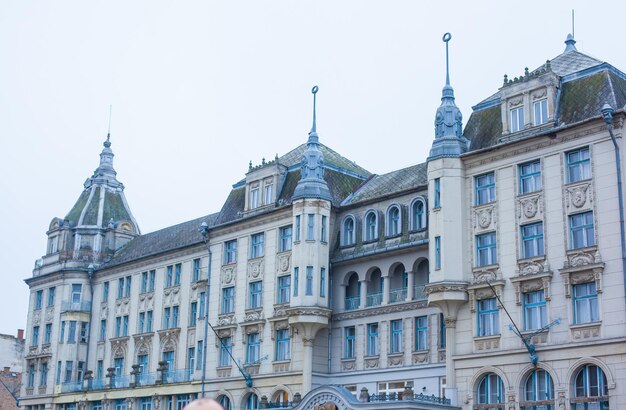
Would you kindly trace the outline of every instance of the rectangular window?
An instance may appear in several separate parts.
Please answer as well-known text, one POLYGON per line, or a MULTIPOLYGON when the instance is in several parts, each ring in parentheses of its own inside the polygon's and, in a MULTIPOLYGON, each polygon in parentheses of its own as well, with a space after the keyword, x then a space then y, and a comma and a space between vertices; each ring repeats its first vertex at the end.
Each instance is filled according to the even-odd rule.
POLYGON ((137 363, 139 366, 138 370, 140 374, 147 372, 148 366, 148 356, 147 354, 137 355, 137 363))
POLYGON ((103 285, 102 302, 107 302, 109 297, 109 282, 104 282, 103 285))
POLYGON ((255 188, 250 190, 250 208, 253 209, 258 207, 259 205, 259 192, 258 188, 255 188))
POLYGON ((305 294, 308 295, 313 295, 313 267, 311 266, 307 266, 306 271, 306 279, 305 294))
POLYGON ((441 240, 440 236, 436 236, 435 239, 435 269, 441 269, 441 240))
POLYGON ((48 289, 48 293, 47 306, 50 307, 54 306, 56 289, 55 287, 52 287, 48 289))
POLYGON ((146 332, 152 332, 153 315, 153 311, 151 310, 146 312, 146 332))
POLYGON ((43 290, 38 290, 35 294, 35 305, 34 309, 36 309, 37 310, 42 308, 43 298, 43 290))
POLYGON ((41 373, 40 378, 40 384, 41 386, 45 386, 47 385, 48 371, 48 363, 46 362, 42 362, 40 366, 41 373))
POLYGON ((77 376, 76 381, 82 381, 85 367, 85 362, 83 361, 78 361, 77 364, 77 376))
POLYGON ((355 344, 356 335, 356 331, 354 326, 344 327, 344 358, 354 358, 356 353, 355 344))
POLYGON ((144 332, 145 324, 145 312, 140 312, 138 318, 138 327, 137 331, 138 333, 142 333, 144 332))
POLYGON ((175 286, 176 286, 180 285, 181 281, 182 268, 182 264, 181 263, 177 263, 175 266, 174 285, 175 286))
POLYGON ((264 186, 264 204, 267 205, 272 203, 273 201, 273 186, 272 184, 268 184, 264 186))
POLYGON ((125 291, 125 297, 130 297, 131 291, 131 281, 132 277, 131 276, 127 276, 126 278, 125 291))
POLYGON ((170 265, 166 267, 166 274, 165 287, 168 288, 172 286, 173 284, 173 265, 170 265))
POLYGON ((33 329, 32 335, 31 346, 37 346, 39 343, 39 326, 34 326, 33 329))
POLYGON ((402 331, 403 333, 402 319, 397 319, 399 320, 394 320, 390 321, 390 353, 399 353, 403 351, 402 340, 402 331))
POLYGON ((103 360, 98 360, 97 363, 96 379, 98 380, 102 380, 104 376, 104 365, 103 360))
POLYGON ((275 360, 278 361, 290 360, 290 346, 289 329, 282 329, 280 330, 276 330, 276 334, 275 337, 276 343, 275 360))
POLYGON ((496 197, 495 188, 495 174, 493 172, 481 175, 475 177, 475 203, 477 206, 489 203, 495 201, 496 197))
POLYGON ((543 223, 541 222, 521 226, 522 244, 522 257, 527 258, 544 255, 544 246, 543 223))
POLYGON ((591 246, 595 245, 595 236, 594 227, 593 212, 590 211, 569 216, 570 228, 570 233, 571 249, 574 249, 591 246))
POLYGON ((219 365, 220 367, 224 367, 231 366, 231 359, 229 353, 232 353, 232 340, 230 336, 221 338, 220 352, 219 365))
POLYGON ((77 321, 69 321, 68 332, 68 337, 67 342, 70 343, 76 343, 76 339, 77 321))
POLYGON ((441 178, 435 178, 434 181, 434 208, 440 208, 441 206, 440 200, 441 200, 440 179, 441 178))
POLYGON ((296 297, 298 296, 298 292, 299 276, 299 267, 294 267, 294 283, 293 296, 296 297))
POLYGON ((192 302, 190 306, 190 310, 189 325, 190 327, 194 327, 196 326, 197 318, 197 302, 192 302))
POLYGON ((124 369, 124 359, 123 357, 119 357, 114 359, 114 373, 116 377, 119 377, 123 375, 124 369))
POLYGON ((150 270, 149 275, 149 285, 148 290, 151 292, 153 292, 155 288, 155 281, 156 271, 154 270, 150 270))
POLYGON ((255 282, 249 282, 249 306, 251 309, 258 308, 262 306, 262 281, 257 281, 255 282))
POLYGON ((540 329, 547 324, 547 316, 545 296, 543 290, 536 291, 530 292, 523 294, 524 308, 524 330, 535 330, 540 329))
POLYGON ((234 287, 228 287, 222 289, 222 314, 230 313, 234 312, 234 287))
POLYGON ((277 304, 282 304, 289 303, 290 297, 291 278, 288 274, 283 276, 278 276, 278 281, 277 304))
POLYGON ((327 242, 327 216, 322 215, 321 220, 321 239, 319 239, 323 242, 327 242))
POLYGON ((71 300, 72 304, 79 304, 81 300, 82 290, 82 284, 72 284, 72 291, 71 300))
POLYGON ((142 293, 142 294, 147 292, 148 280, 148 272, 146 271, 141 273, 141 280, 140 293, 142 293))
POLYGON ((201 276, 200 261, 202 261, 198 258, 197 258, 193 260, 192 282, 197 282, 200 280, 201 276))
POLYGON ((597 295, 596 284, 595 282, 591 282, 575 285, 573 285, 574 320, 575 324, 595 322, 599 321, 598 299, 597 295))
POLYGON ((195 348, 193 347, 189 347, 188 349, 187 370, 189 373, 190 379, 191 381, 194 373, 195 363, 195 348))
POLYGON ((547 99, 543 99, 533 103, 534 116, 533 117, 533 122, 535 126, 542 125, 548 121, 548 110, 547 99))
POLYGON ((367 356, 375 356, 379 354, 378 341, 378 323, 371 323, 367 325, 367 356))
POLYGON ((526 163, 518 165, 519 179, 519 194, 525 194, 538 191, 542 189, 541 173, 540 160, 537 160, 526 163))
POLYGON ((124 297, 124 279, 123 277, 118 279, 118 287, 117 298, 119 299, 124 297))
POLYGON ((428 350, 428 316, 422 316, 415 319, 415 350, 417 351, 424 350, 428 350))
POLYGON ((65 376, 64 380, 65 382, 69 382, 72 380, 73 366, 73 361, 66 361, 65 370, 65 376))
POLYGON ((122 318, 122 336, 128 336, 129 324, 129 317, 128 315, 124 315, 122 318))
POLYGON ((166 307, 165 309, 164 307, 163 320, 163 324, 162 328, 164 329, 168 329, 170 326, 171 309, 170 307, 166 307))
POLYGON ((478 336, 488 336, 500 334, 499 327, 499 315, 496 298, 490 298, 477 301, 478 309, 478 336))
POLYGON ((197 344, 197 350, 198 358, 196 367, 198 370, 202 368, 202 364, 204 360, 203 351, 203 341, 198 341, 197 344))
POLYGON ((101 319, 100 324, 99 341, 105 341, 106 339, 106 319, 101 319))
POLYGON ((315 215, 313 214, 308 214, 307 217, 307 240, 314 240, 314 229, 315 215))
POLYGON ((60 333, 59 342, 62 343, 64 342, 65 328, 65 321, 61 321, 60 324, 60 333))
POLYGON ((300 215, 296 215, 295 220, 295 241, 300 241, 301 223, 301 217, 300 215))
POLYGON ((57 362, 56 377, 56 384, 60 384, 61 382, 62 364, 61 360, 57 362))
POLYGON ((325 268, 321 268, 320 273, 320 297, 325 297, 326 285, 326 272, 325 268))
POLYGON ((34 387, 35 373, 35 365, 33 364, 29 364, 28 369, 28 380, 27 387, 32 388, 34 387))
POLYGON ((250 363, 249 364, 258 362, 260 358, 260 337, 259 333, 252 333, 247 335, 247 346, 246 363, 250 363))
POLYGON ((79 341, 82 343, 87 343, 88 339, 89 329, 89 323, 87 322, 80 322, 80 332, 79 341))
POLYGON ((279 234, 280 235, 279 252, 291 251, 292 247, 292 226, 290 225, 285 227, 281 227, 279 234))
POLYGON ((252 259, 262 257, 264 254, 264 233, 259 233, 251 236, 251 247, 250 258, 252 259))
POLYGON ((48 344, 51 343, 51 339, 52 325, 51 323, 47 323, 45 326, 44 343, 44 344, 48 344))
POLYGON ((446 347, 446 330, 445 319, 443 313, 439 313, 439 348, 441 349, 445 349, 446 347))
POLYGON ((497 263, 496 232, 491 232, 476 236, 476 266, 483 266, 495 264, 497 263))
POLYGON ((174 372, 175 370, 174 357, 174 351, 164 351, 162 355, 162 360, 167 363, 167 366, 168 372, 174 372))
POLYGON ((121 332, 122 320, 121 316, 117 316, 115 320, 115 337, 119 337, 121 336, 121 332))
POLYGON ((591 178, 591 171, 589 147, 585 147, 572 151, 566 153, 567 179, 567 183, 571 183, 591 178))
POLYGON ((524 128, 524 107, 519 107, 510 110, 511 121, 510 126, 510 132, 518 132, 524 128))
POLYGON ((205 292, 201 292, 198 298, 199 302, 198 317, 200 318, 204 318, 205 312, 206 297, 206 293, 205 292))
POLYGON ((224 265, 236 263, 237 259, 237 240, 231 240, 224 243, 224 265))

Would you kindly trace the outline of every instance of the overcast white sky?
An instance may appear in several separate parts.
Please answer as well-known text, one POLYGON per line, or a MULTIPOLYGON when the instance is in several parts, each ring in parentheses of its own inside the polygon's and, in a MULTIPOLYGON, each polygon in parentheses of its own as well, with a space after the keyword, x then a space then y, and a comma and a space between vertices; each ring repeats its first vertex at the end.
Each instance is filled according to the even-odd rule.
POLYGON ((25 326, 29 291, 22 279, 31 276, 34 263, 45 251, 47 227, 53 217, 64 217, 81 193, 83 183, 95 170, 107 131, 109 104, 113 106, 111 133, 114 164, 132 210, 144 233, 218 211, 233 184, 244 176, 250 160, 256 163, 285 153, 306 140, 311 123, 311 86, 318 84, 318 131, 322 142, 370 171, 379 174, 425 161, 433 136, 433 122, 444 82, 445 55, 441 35, 451 31, 451 81, 466 122, 473 105, 495 92, 502 83, 503 74, 518 76, 563 52, 565 35, 571 31, 571 8, 575 8, 577 49, 626 70, 623 26, 612 10, 590 1, 367 1, 308 0, 304 1, 48 1, 0 0, 0 180, 2 227, 0 231, 1 300, 0 332, 12 334, 25 326))

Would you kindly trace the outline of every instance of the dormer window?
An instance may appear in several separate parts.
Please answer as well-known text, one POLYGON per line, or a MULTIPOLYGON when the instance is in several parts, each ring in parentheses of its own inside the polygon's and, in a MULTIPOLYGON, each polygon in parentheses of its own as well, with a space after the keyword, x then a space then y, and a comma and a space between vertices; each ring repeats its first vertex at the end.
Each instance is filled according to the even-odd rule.
POLYGON ((258 207, 259 205, 259 191, 258 187, 254 187, 256 188, 251 188, 250 193, 250 208, 253 209, 258 207))
POLYGON ((48 254, 56 253, 58 249, 58 236, 53 236, 48 239, 48 254))
POLYGON ((266 183, 264 187, 264 204, 267 205, 272 203, 273 201, 273 184, 271 183, 266 183))
POLYGON ((354 245, 355 241, 355 223, 353 217, 349 216, 344 220, 343 225, 343 246, 349 246, 354 245))
POLYGON ((511 119, 510 124, 510 132, 516 132, 521 131, 524 127, 524 107, 522 106, 520 107, 514 108, 510 110, 510 115, 511 119))
POLYGON ((533 102, 533 125, 536 126, 544 124, 548 121, 548 102, 546 98, 533 102))
POLYGON ((400 209, 396 206, 392 206, 388 211, 387 223, 388 225, 387 236, 392 237, 390 236, 395 236, 400 234, 400 209))

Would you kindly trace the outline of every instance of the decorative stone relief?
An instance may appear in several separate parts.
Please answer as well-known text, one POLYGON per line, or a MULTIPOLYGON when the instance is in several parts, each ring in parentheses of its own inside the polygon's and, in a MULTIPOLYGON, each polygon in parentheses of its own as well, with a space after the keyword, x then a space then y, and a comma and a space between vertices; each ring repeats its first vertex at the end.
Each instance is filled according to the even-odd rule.
POLYGON ((235 314, 229 314, 227 315, 221 315, 218 317, 217 326, 227 326, 236 324, 236 319, 234 315, 235 314))
POLYGON ((50 322, 53 321, 54 317, 54 307, 47 307, 45 313, 45 320, 46 322, 50 322))
POLYGON ((495 338, 475 340, 475 349, 479 351, 495 349, 499 349, 499 337, 495 338))
POLYGON ((150 292, 148 293, 140 294, 139 299, 139 310, 143 311, 144 310, 152 310, 154 306, 154 292, 150 292))
POLYGON ((442 350, 438 352, 438 358, 439 362, 445 362, 446 360, 446 351, 444 350, 442 350))
POLYGON ((577 210, 583 208, 590 208, 592 204, 593 200, 592 190, 591 187, 591 183, 587 182, 579 185, 563 188, 565 189, 565 193, 566 204, 567 208, 573 207, 577 210))
POLYGON ((512 98, 508 100, 508 103, 509 107, 514 107, 522 104, 523 102, 523 97, 521 96, 513 98, 512 98))
POLYGON ((356 369, 356 361, 354 360, 349 360, 345 361, 342 361, 342 370, 345 371, 351 371, 356 369))
POLYGON ((232 284, 235 280, 235 275, 236 277, 235 268, 237 267, 232 265, 222 266, 222 284, 224 285, 228 285, 232 284))
POLYGON ((475 229, 485 229, 490 228, 495 225, 495 221, 496 209, 495 205, 490 205, 492 206, 482 207, 474 210, 473 220, 475 229))
MULTIPOLYGON (((470 312, 474 313, 476 310, 476 305, 475 301, 494 297, 494 293, 492 289, 488 286, 482 285, 483 286, 471 287, 468 290, 469 304, 470 308, 470 312)), ((499 281, 492 284, 497 296, 501 301, 502 295, 502 290, 504 285, 504 281, 499 281)), ((498 309, 502 308, 499 302, 498 304, 498 309)))
POLYGON ((364 362, 364 365, 365 369, 375 369, 379 367, 379 358, 377 357, 375 358, 366 358, 364 362))
POLYGON ((128 338, 125 338, 121 339, 111 340, 111 357, 114 358, 118 358, 127 356, 125 354, 127 350, 127 344, 128 338))
POLYGON ((176 352, 179 339, 179 329, 169 329, 167 330, 159 331, 160 346, 160 350, 161 354, 168 351, 172 351, 176 352))
POLYGON ((546 97, 547 93, 547 88, 542 88, 542 89, 532 92, 532 99, 535 100, 541 99, 546 97))
POLYGON ((250 311, 246 313, 244 317, 244 322, 248 322, 261 320, 264 319, 262 311, 250 311))
POLYGON ((290 267, 291 253, 286 253, 278 255, 278 265, 277 263, 279 273, 283 273, 290 272, 290 267))
POLYGON ((176 305, 180 304, 180 286, 176 286, 174 287, 166 288, 164 291, 164 304, 165 306, 176 305))
POLYGON ((566 262, 564 268, 574 268, 597 263, 601 263, 602 261, 599 251, 595 249, 591 249, 568 254, 566 262))
POLYGON ((229 367, 227 368, 221 368, 217 369, 217 377, 220 378, 224 378, 231 377, 231 368, 229 367))
POLYGON ((273 369, 274 373, 279 373, 288 372, 290 369, 290 361, 285 361, 283 362, 279 362, 273 363, 273 369))
POLYGON ((286 307, 282 306, 280 306, 274 308, 273 316, 274 318, 287 316, 286 307))
POLYGON ((38 325, 41 321, 41 312, 42 311, 38 310, 34 312, 33 317, 33 323, 34 325, 38 325))
POLYGON ((388 359, 388 367, 395 367, 403 365, 403 361, 404 357, 403 355, 397 355, 395 356, 389 356, 388 359))
POLYGON ((420 364, 426 364, 430 362, 430 358, 429 353, 425 352, 427 353, 413 353, 413 364, 417 365, 420 364))
POLYGON ((118 316, 127 315, 129 314, 130 306, 130 298, 122 298, 116 300, 115 309, 115 315, 118 316))
POLYGON ((263 259, 256 259, 248 262, 248 278, 251 279, 262 279, 263 275, 264 267, 263 259))
POLYGON ((105 319, 108 315, 108 311, 109 311, 107 304, 102 304, 101 308, 101 312, 100 317, 104 317, 105 319))
POLYGON ((600 337, 600 326, 598 325, 596 326, 588 326, 577 328, 572 329, 572 338, 575 340, 579 340, 600 337))
POLYGON ((522 219, 527 220, 539 217, 543 214, 543 205, 542 198, 541 194, 530 196, 526 196, 522 198, 518 199, 517 208, 517 213, 518 219, 522 219))
POLYGON ((500 269, 497 267, 493 267, 491 268, 482 268, 474 269, 473 273, 473 277, 471 281, 472 284, 480 284, 502 279, 502 275, 500 269))
POLYGON ((533 275, 549 271, 550 269, 548 261, 545 259, 541 260, 522 261, 518 262, 518 266, 517 275, 522 276, 533 275))

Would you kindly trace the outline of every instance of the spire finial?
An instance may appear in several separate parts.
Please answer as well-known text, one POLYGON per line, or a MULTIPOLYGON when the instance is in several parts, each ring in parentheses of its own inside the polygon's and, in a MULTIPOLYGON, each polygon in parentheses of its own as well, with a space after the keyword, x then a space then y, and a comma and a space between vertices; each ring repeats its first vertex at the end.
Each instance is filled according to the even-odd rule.
POLYGON ((316 136, 316 95, 319 89, 317 85, 313 87, 311 91, 313 95, 313 121, 311 130, 309 134, 315 134, 316 136))
POLYGON ((104 144, 105 148, 109 148, 111 144, 110 141, 110 135, 111 123, 111 119, 112 105, 110 104, 109 114, 108 131, 106 140, 104 144))
POLYGON ((449 74, 449 55, 448 44, 451 39, 451 34, 448 32, 443 35, 442 40, 445 42, 446 46, 446 85, 450 85, 449 74))

